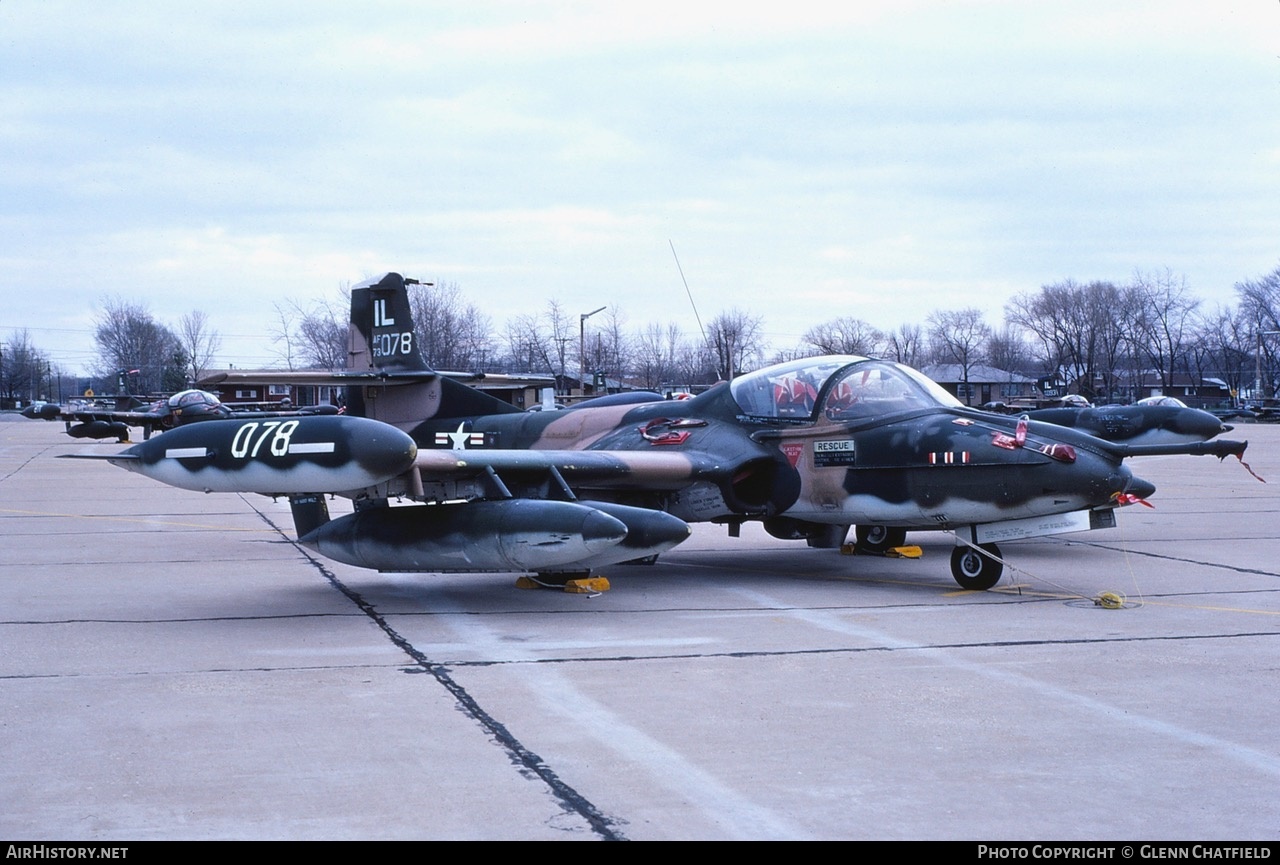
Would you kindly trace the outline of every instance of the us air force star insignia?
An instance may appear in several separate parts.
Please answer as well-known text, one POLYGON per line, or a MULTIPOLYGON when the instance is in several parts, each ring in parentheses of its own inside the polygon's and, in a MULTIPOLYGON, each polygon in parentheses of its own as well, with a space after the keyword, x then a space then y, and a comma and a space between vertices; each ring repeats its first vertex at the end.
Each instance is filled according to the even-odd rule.
POLYGON ((460 423, 458 429, 454 432, 447 434, 452 443, 451 450, 465 450, 468 441, 471 437, 469 433, 464 432, 465 423, 460 423))
POLYGON ((455 432, 441 431, 436 432, 434 442, 438 446, 448 446, 453 450, 464 450, 482 446, 486 445, 484 432, 464 432, 466 422, 462 422, 455 432))

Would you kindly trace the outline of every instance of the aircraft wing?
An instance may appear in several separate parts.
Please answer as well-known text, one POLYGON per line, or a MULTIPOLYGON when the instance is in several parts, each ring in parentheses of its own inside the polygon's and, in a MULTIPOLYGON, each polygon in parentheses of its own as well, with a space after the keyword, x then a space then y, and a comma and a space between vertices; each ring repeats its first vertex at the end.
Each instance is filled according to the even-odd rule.
POLYGON ((612 488, 638 488, 658 490, 678 490, 700 480, 717 481, 727 469, 703 454, 643 451, 539 450, 478 450, 419 449, 412 469, 424 480, 464 480, 495 474, 500 477, 521 477, 556 474, 571 487, 612 488))
POLYGON ((28 408, 21 413, 26 418, 50 421, 77 422, 86 422, 101 420, 138 425, 157 420, 161 417, 154 412, 148 411, 119 410, 103 407, 68 408, 51 403, 47 403, 37 408, 28 408))
POLYGON ((67 433, 74 438, 116 438, 123 442, 129 439, 129 427, 142 427, 149 438, 152 429, 161 427, 164 418, 158 413, 144 411, 121 411, 97 409, 62 410, 57 414, 45 414, 37 416, 47 420, 63 421, 67 427, 67 433))
POLYGON ((126 423, 135 426, 157 422, 161 419, 161 415, 154 412, 99 410, 76 410, 62 412, 58 420, 88 422, 96 420, 103 420, 126 423))

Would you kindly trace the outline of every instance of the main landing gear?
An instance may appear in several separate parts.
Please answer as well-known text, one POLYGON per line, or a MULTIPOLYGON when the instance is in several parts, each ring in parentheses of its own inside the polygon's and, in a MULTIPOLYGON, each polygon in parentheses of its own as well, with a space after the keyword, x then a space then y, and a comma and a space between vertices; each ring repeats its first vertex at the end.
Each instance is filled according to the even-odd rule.
POLYGON ((998 547, 993 543, 979 544, 976 548, 967 544, 957 545, 951 556, 951 568, 954 579, 964 589, 979 591, 989 589, 996 585, 1002 574, 1003 568, 998 547))
POLYGON ((868 526, 859 525, 856 529, 855 536, 857 550, 865 553, 882 554, 892 548, 905 545, 906 529, 902 528, 872 525, 868 526))

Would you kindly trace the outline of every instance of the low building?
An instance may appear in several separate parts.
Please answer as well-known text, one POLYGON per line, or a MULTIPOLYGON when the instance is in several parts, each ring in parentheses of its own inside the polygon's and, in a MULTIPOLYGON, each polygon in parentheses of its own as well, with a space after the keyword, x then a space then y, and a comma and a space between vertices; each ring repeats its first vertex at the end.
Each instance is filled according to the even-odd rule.
POLYGON ((969 367, 967 384, 965 380, 963 365, 957 364, 936 364, 922 368, 921 372, 967 405, 977 406, 992 402, 1012 402, 1016 400, 1030 400, 1037 397, 1036 380, 1013 372, 975 363, 969 367))

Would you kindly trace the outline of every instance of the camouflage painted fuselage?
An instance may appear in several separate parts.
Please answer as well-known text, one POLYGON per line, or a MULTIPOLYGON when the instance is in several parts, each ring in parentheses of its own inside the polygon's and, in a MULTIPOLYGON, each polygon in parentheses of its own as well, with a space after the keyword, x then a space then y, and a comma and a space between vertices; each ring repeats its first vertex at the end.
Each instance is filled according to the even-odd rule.
MULTIPOLYGON (((695 399, 600 407, 584 406, 564 411, 436 419, 416 425, 411 431, 421 450, 447 449, 460 459, 485 460, 484 451, 580 450, 608 455, 633 469, 623 477, 571 484, 579 495, 657 507, 689 521, 787 517, 811 523, 840 525, 867 524, 936 529, 1059 513, 1115 504, 1117 494, 1149 495, 1155 488, 1135 479, 1119 457, 1091 436, 1048 424, 1025 422, 1019 438, 1019 421, 953 406, 933 405, 863 420, 843 421, 816 410, 804 419, 765 419, 746 416, 724 384, 695 399), (689 466, 687 478, 664 485, 644 476, 644 460, 657 453, 666 461, 684 458, 689 466)), ((879 363, 850 358, 849 363, 879 363)))

